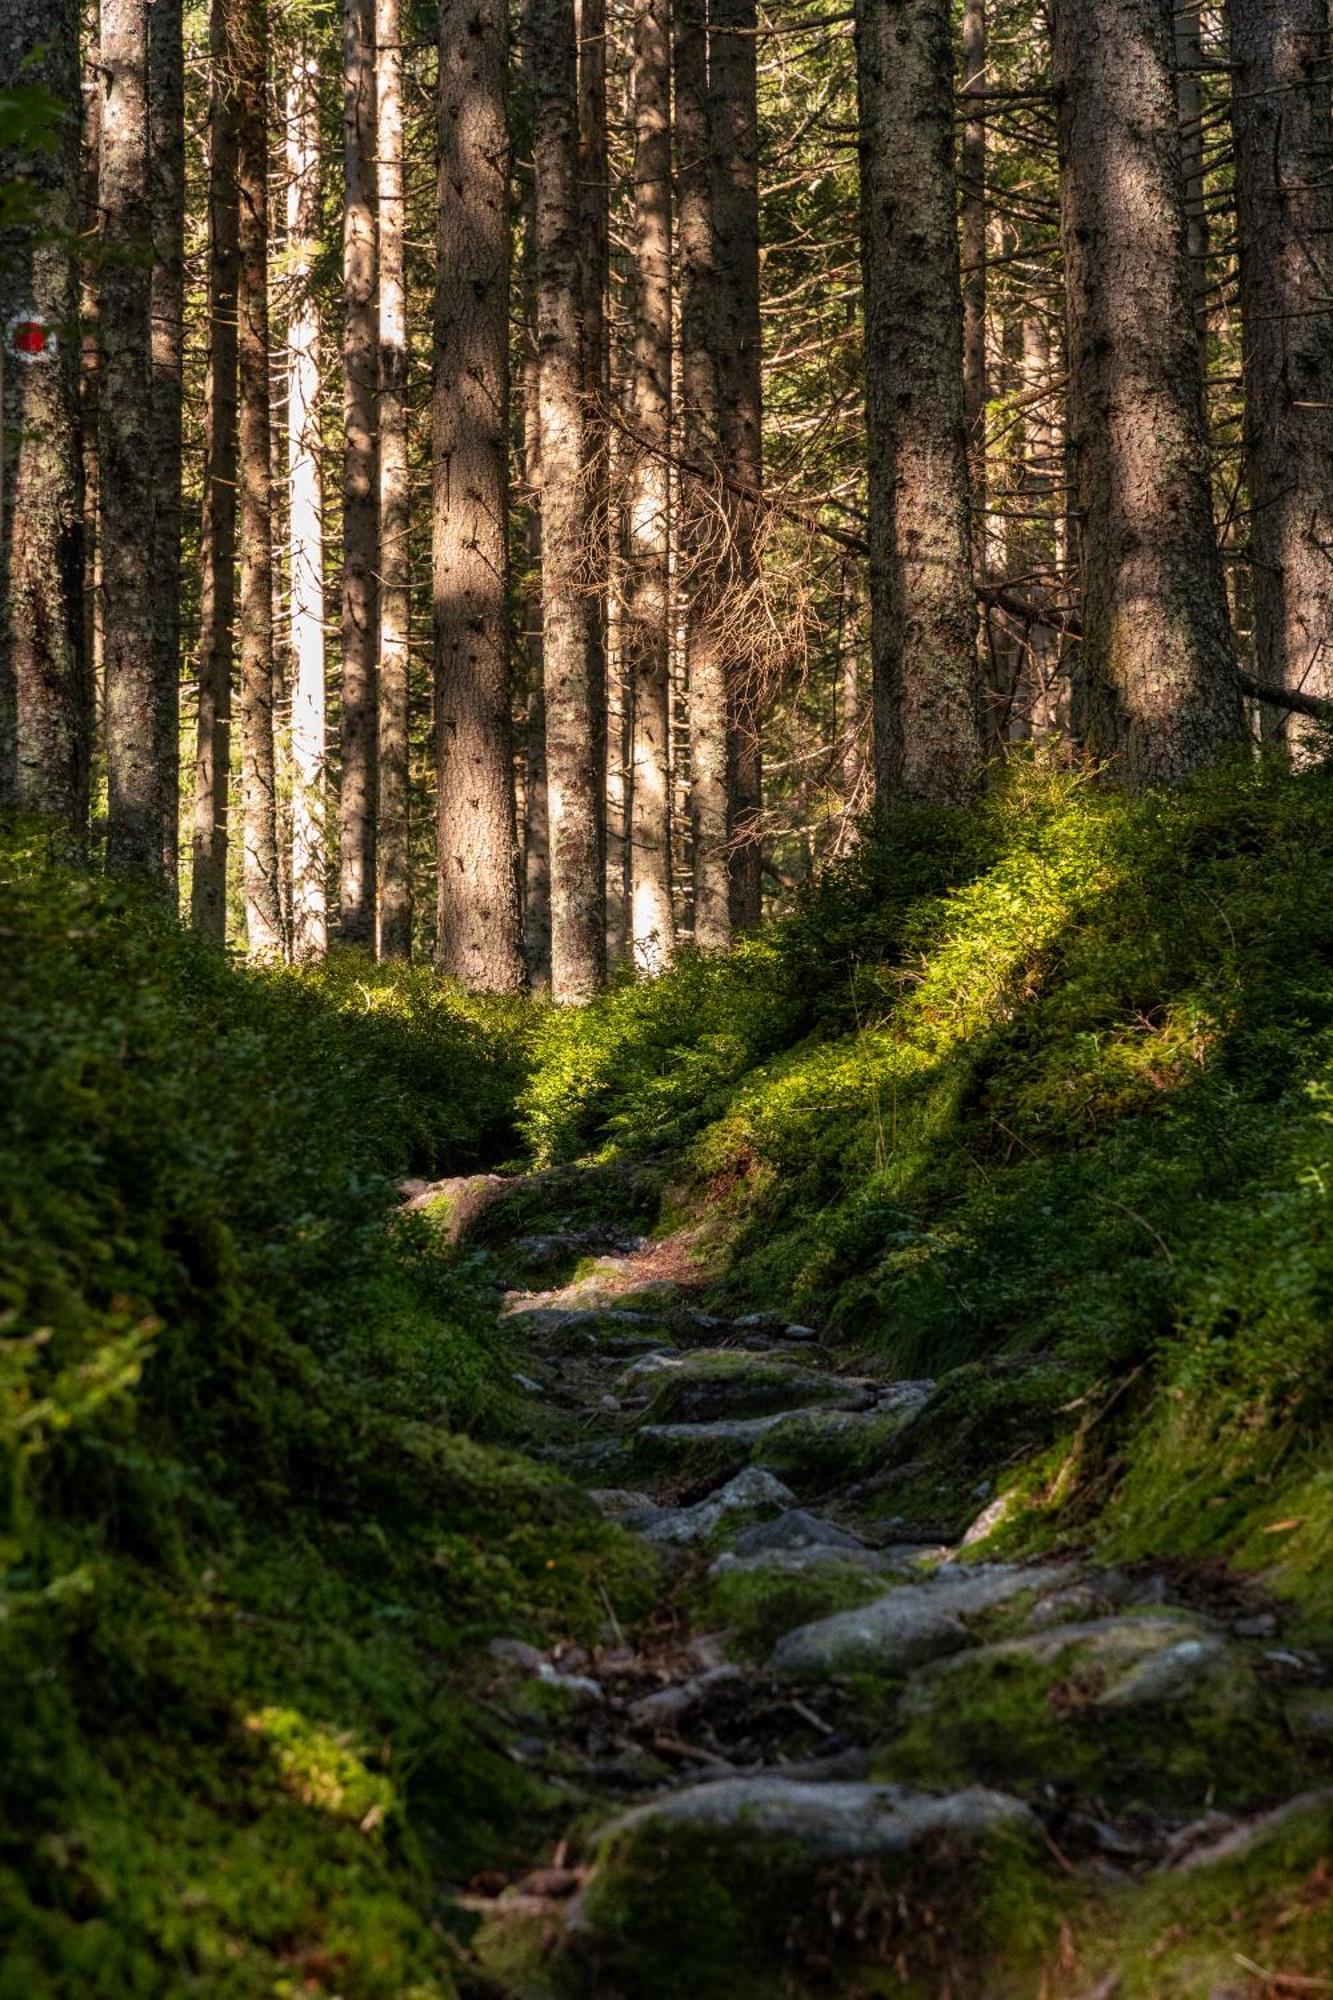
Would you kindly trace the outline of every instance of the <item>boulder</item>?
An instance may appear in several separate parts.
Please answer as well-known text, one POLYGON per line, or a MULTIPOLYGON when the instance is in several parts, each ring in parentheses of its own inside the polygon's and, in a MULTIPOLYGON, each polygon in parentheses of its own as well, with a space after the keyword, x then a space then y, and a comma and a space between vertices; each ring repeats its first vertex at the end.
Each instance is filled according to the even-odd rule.
POLYGON ((1028 1590, 1046 1591, 1069 1578, 1068 1566, 946 1565, 920 1583, 906 1583, 868 1605, 797 1628, 780 1639, 772 1657, 773 1669, 784 1673, 814 1675, 870 1669, 895 1673, 968 1645, 970 1622, 1028 1590))

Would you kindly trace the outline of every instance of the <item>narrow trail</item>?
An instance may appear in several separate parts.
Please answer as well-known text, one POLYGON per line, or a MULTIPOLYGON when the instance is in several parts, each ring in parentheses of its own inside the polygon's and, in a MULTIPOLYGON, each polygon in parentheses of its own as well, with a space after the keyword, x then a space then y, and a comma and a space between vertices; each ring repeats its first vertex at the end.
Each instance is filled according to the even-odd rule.
MULTIPOLYGON (((491 1645, 491 1697, 522 1725, 511 1752, 569 1797, 568 1828, 520 1873, 473 1882, 464 1901, 479 1921, 474 1948, 497 1993, 671 1996, 698 1990, 687 1971, 643 1971, 654 1894, 680 1878, 693 1842, 731 1899, 764 1904, 764 1854, 773 1855, 793 1917, 781 1991, 820 1990, 845 1943, 904 1974, 928 1966, 926 1992, 1036 1991, 969 1978, 968 1910, 989 1876, 1021 1854, 1058 1883, 1129 1884, 1233 1861, 1292 1815, 1333 1798, 1318 1787, 1333 1721, 1330 1663, 1285 1638, 1278 1608, 1228 1575, 1154 1567, 1099 1568, 1074 1552, 1024 1564, 973 1555, 996 1510, 978 1489, 974 1530, 949 1543, 933 1524, 886 1513, 887 1474, 912 1460, 913 1427, 936 1391, 932 1381, 897 1381, 871 1356, 832 1346, 818 1329, 762 1313, 723 1319, 700 1308, 708 1274, 689 1231, 660 1240, 558 1216, 537 1230, 504 1220, 524 1182, 448 1182, 453 1231, 482 1240, 499 1276, 517 1384, 533 1405, 533 1448, 585 1485, 599 1508, 657 1551, 661 1597, 644 1627, 626 1635, 610 1611, 602 1645, 545 1652, 506 1638, 491 1645), (891 1911, 863 1921, 852 1906, 885 1867, 899 1886, 891 1911), (1237 1741, 1257 1766, 1228 1781, 1237 1741)), ((1119 1980, 1096 1963, 1041 1991, 1108 2000, 1119 1980)), ((662 1896, 663 1945, 670 1951, 671 1895, 662 1896)))

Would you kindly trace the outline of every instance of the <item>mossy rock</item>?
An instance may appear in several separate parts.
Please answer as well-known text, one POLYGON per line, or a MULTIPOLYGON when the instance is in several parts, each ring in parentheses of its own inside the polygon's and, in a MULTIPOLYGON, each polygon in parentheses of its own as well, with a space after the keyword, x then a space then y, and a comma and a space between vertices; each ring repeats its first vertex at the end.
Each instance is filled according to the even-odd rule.
POLYGON ((596 1969, 577 1992, 630 1992, 673 2000, 772 2000, 772 1995, 841 1993, 892 1973, 898 1991, 982 1993, 989 1959, 1001 1936, 1026 1953, 1049 1936, 1052 1904, 1034 1822, 1014 1800, 975 1790, 944 1799, 854 1784, 805 1785, 763 1776, 700 1786, 628 1815, 604 1835, 585 1900, 588 1958, 596 1969))
POLYGON ((1080 1786, 1121 1804, 1187 1811, 1211 1802, 1241 1808, 1299 1784, 1303 1767, 1275 1702, 1270 1700, 1241 1650, 1181 1612, 1147 1612, 1106 1618, 1003 1641, 933 1663, 911 1677, 900 1705, 901 1730, 882 1757, 883 1768, 895 1776, 928 1783, 984 1782, 1006 1785, 1030 1795, 1052 1781, 1080 1786))
POLYGON ((667 1424, 716 1419, 758 1417, 792 1410, 836 1407, 857 1408, 870 1399, 866 1387, 791 1361, 735 1349, 694 1351, 649 1380, 650 1396, 646 1422, 667 1424))
POLYGON ((781 1636, 797 1627, 867 1602, 883 1593, 884 1577, 844 1558, 830 1560, 799 1574, 758 1562, 754 1567, 712 1573, 699 1593, 699 1620, 704 1624, 723 1626, 731 1632, 733 1650, 744 1659, 764 1659, 781 1636))

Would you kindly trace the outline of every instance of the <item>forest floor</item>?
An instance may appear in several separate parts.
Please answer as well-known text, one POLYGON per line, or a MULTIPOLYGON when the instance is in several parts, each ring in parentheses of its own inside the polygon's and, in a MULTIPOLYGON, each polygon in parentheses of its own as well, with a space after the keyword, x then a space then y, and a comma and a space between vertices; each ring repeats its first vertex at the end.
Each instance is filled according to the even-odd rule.
POLYGON ((904 818, 727 956, 683 952, 662 979, 619 979, 587 1009, 468 997, 432 973, 339 951, 317 969, 246 968, 120 882, 52 862, 45 828, 0 829, 0 1051, 0 2000, 870 2000, 1276 2000, 1333 1988, 1333 777, 1263 766, 1133 800, 1069 774, 1017 770, 975 811, 904 818))
POLYGON ((566 1799, 566 1821, 523 1866, 480 1874, 460 1902, 477 1922, 470 1951, 487 1988, 519 2000, 578 1993, 635 2000, 811 1993, 1251 1996, 1333 1990, 1316 1966, 1333 1940, 1332 1771, 1321 1747, 1333 1718, 1333 1654, 1293 1639, 1278 1600, 1215 1562, 1101 1564, 1073 1549, 1022 1563, 988 1557, 985 1542, 1001 1511, 984 1483, 969 1495, 977 1517, 964 1535, 885 1509, 937 1384, 898 1378, 874 1352, 769 1311, 724 1318, 701 1307, 711 1278, 708 1231, 693 1225, 653 1237, 590 1222, 587 1171, 406 1185, 407 1205, 431 1213, 504 1284, 501 1312, 519 1386, 531 1400, 533 1448, 584 1484, 601 1510, 654 1551, 661 1594, 648 1616, 626 1632, 610 1610, 599 1643, 542 1648, 500 1637, 491 1643, 487 1694, 514 1733, 510 1752, 566 1799))

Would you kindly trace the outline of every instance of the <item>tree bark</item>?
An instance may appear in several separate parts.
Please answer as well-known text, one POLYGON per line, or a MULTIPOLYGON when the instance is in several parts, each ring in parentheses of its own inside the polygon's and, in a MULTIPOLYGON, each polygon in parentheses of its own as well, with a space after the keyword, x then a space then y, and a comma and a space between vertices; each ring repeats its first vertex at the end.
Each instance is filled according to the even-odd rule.
POLYGON ((174 894, 179 875, 179 817, 183 391, 185 280, 184 247, 185 205, 184 49, 181 0, 151 0, 149 23, 151 220, 154 249, 151 290, 153 471, 155 494, 153 566, 153 617, 159 736, 157 760, 163 778, 163 871, 174 894))
POLYGON ((161 761, 164 730, 154 628, 154 576, 156 469, 153 460, 152 288, 147 0, 101 0, 100 59, 104 87, 99 185, 103 245, 108 254, 102 273, 99 324, 101 343, 100 428, 103 629, 106 673, 105 718, 108 790, 107 867, 162 881, 167 784, 161 761))
MULTIPOLYGON (((715 336, 719 391, 719 434, 723 458, 734 482, 759 494, 762 490, 762 346, 759 270, 757 75, 757 15, 754 0, 713 0, 709 43, 710 109, 718 267, 718 307, 715 336)), ((731 914, 733 929, 754 925, 761 915, 762 860, 762 690, 757 663, 743 644, 734 648, 728 667, 731 914)), ((743 604, 752 595, 758 576, 757 533, 760 515, 755 505, 743 501, 731 508, 731 591, 743 604)))
POLYGON ((578 153, 581 258, 580 281, 581 341, 584 396, 584 451, 588 512, 585 600, 589 628, 590 672, 602 806, 596 821, 602 876, 606 876, 609 802, 606 792, 609 698, 609 632, 611 589, 610 428, 608 419, 611 402, 609 320, 610 240, 610 177, 607 87, 607 0, 574 0, 577 39, 578 153))
POLYGON ((679 423, 683 457, 701 471, 682 478, 678 541, 689 708, 690 750, 690 811, 695 944, 707 949, 726 949, 731 943, 729 832, 727 657, 721 623, 725 549, 721 534, 726 510, 720 479, 706 480, 703 471, 719 466, 716 236, 708 88, 707 0, 678 0, 674 29, 676 182, 679 283, 679 423))
POLYGON ((595 662, 589 640, 586 567, 589 516, 583 390, 576 46, 573 0, 529 0, 526 22, 534 108, 540 490, 542 550, 543 663, 550 870, 552 996, 561 1005, 586 1001, 601 987, 605 976, 605 913, 602 832, 602 772, 595 662))
POLYGON ((317 57, 306 47, 297 55, 287 94, 287 212, 289 260, 297 297, 287 331, 292 689, 292 957, 298 964, 321 960, 327 953, 326 710, 321 443, 318 412, 321 368, 319 307, 313 284, 320 234, 320 115, 317 57))
POLYGON ((986 345, 987 283, 987 131, 985 97, 987 69, 985 0, 964 0, 962 40, 965 115, 960 152, 963 325, 963 394, 972 494, 974 564, 979 577, 985 568, 985 503, 986 481, 985 420, 988 390, 986 345))
POLYGON ((858 0, 856 21, 860 107, 862 254, 865 291, 867 406, 870 458, 870 566, 875 778, 877 797, 885 805, 960 801, 971 795, 982 759, 981 706, 963 387, 963 331, 953 166, 951 49, 947 0, 858 0))
MULTIPOLYGON (((92 712, 83 594, 83 470, 80 443, 80 369, 77 274, 71 250, 79 227, 79 20, 74 0, 13 0, 0 13, 0 91, 37 82, 69 110, 54 151, 26 155, 21 165, 33 208, 31 231, 0 242, 0 339, 10 327, 5 353, 0 425, 5 442, 0 513, 0 802, 19 811, 50 814, 63 824, 70 850, 81 853, 86 840, 92 712), (19 360, 20 320, 27 313, 47 332, 40 359, 19 360)), ((0 176, 18 168, 18 162, 2 161, 0 176)))
POLYGON ((629 400, 630 425, 636 440, 629 471, 627 506, 627 594, 624 638, 632 701, 631 803, 631 948, 636 969, 650 974, 662 971, 673 955, 669 714, 669 473, 671 361, 671 180, 669 16, 667 0, 635 0, 633 61, 635 325, 629 400))
POLYGON ((231 695, 235 615, 239 210, 237 182, 236 0, 212 0, 210 23, 210 83, 208 169, 208 358, 205 388, 200 630, 198 649, 198 707, 193 809, 191 918, 194 930, 220 944, 226 935, 231 695))
POLYGON ((343 288, 344 292, 343 375, 345 435, 343 477, 343 578, 341 620, 340 933, 344 941, 373 947, 376 933, 377 627, 376 586, 379 532, 376 466, 377 361, 375 169, 375 0, 344 0, 344 141, 343 288))
POLYGON ((1095 755, 1112 758, 1131 784, 1178 778, 1211 758, 1241 733, 1241 704, 1213 526, 1198 347, 1192 315, 1181 172, 1179 123, 1171 72, 1171 22, 1162 0, 1055 0, 1053 57, 1061 160, 1061 208, 1070 346, 1069 418, 1083 531, 1083 643, 1077 688, 1083 738, 1095 755))
MULTIPOLYGON (((1333 240, 1333 121, 1330 117, 1328 11, 1311 0, 1230 0, 1232 58, 1237 67, 1232 113, 1235 140, 1245 397, 1245 458, 1253 565, 1255 676, 1260 682, 1321 696, 1333 693, 1333 323, 1324 268, 1333 240)), ((1293 723, 1286 732, 1298 745, 1309 732, 1293 723)))
POLYGON ((379 949, 381 958, 406 960, 411 957, 412 911, 409 818, 410 485, 407 412, 408 346, 404 254, 403 71, 400 0, 376 0, 377 205, 379 240, 379 444, 380 574, 379 597, 379 765, 377 867, 379 886, 379 949))
POLYGON ((284 947, 278 859, 274 730, 273 586, 268 304, 267 105, 268 39, 267 0, 245 0, 238 25, 237 170, 239 201, 238 320, 238 526, 240 550, 240 684, 242 739, 243 878, 247 947, 259 959, 281 958, 284 947))
POLYGON ((471 990, 506 992, 524 985, 512 742, 508 539, 509 295, 510 242, 507 110, 508 27, 505 0, 445 0, 440 17, 440 141, 435 345, 433 566, 438 830, 438 961, 471 990))
POLYGON ((1208 262, 1209 236, 1205 189, 1205 152, 1202 122, 1203 98, 1200 67, 1203 57, 1199 7, 1190 0, 1173 17, 1176 99, 1181 135, 1181 156, 1192 308, 1200 352, 1200 364, 1206 378, 1207 360, 1209 267, 1208 262))

